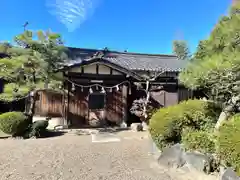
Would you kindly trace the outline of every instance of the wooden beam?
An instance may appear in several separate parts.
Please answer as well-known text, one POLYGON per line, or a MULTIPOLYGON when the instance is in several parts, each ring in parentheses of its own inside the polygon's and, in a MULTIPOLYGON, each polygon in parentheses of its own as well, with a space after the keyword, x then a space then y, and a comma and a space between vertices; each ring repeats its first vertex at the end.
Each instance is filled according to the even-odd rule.
MULTIPOLYGON (((166 82, 162 81, 164 82, 152 82, 149 84, 154 85, 177 85, 177 83, 175 82, 166 82)), ((145 82, 139 82, 137 83, 146 84, 146 82, 145 82)))
POLYGON ((97 77, 101 76, 102 77, 106 77, 110 75, 108 74, 103 74, 89 73, 83 73, 73 72, 69 72, 67 76, 70 77, 86 78, 97 77))
POLYGON ((99 64, 96 64, 96 74, 99 74, 99 64))
POLYGON ((84 79, 100 80, 126 80, 126 77, 122 75, 117 75, 101 74, 87 74, 77 73, 69 72, 67 76, 71 79, 73 78, 84 79))
POLYGON ((124 81, 110 80, 102 80, 102 82, 98 81, 100 82, 95 81, 95 83, 93 79, 72 79, 70 80, 77 84, 84 85, 98 84, 107 85, 116 85, 122 82, 124 81))

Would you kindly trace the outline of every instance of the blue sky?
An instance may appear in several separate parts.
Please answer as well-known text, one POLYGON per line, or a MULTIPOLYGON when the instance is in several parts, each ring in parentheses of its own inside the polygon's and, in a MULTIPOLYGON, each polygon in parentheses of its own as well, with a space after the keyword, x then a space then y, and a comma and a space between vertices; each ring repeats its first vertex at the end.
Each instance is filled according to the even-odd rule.
MULTIPOLYGON (((32 30, 42 29, 44 30, 49 29, 61 33, 67 45, 76 47, 95 48, 100 49, 106 47, 110 49, 122 51, 126 49, 132 52, 159 53, 172 53, 172 40, 179 38, 185 38, 193 51, 197 45, 199 40, 206 38, 209 34, 221 15, 226 14, 231 0, 145 0, 101 0, 93 14, 86 19, 75 31, 71 32, 63 24, 58 21, 56 17, 49 13, 49 9, 46 5, 46 0, 1 0, 1 14, 0 19, 1 23, 0 32, 0 41, 6 40, 11 41, 13 36, 23 31, 22 24, 28 20, 30 24, 28 28, 32 30)), ((47 0, 53 3, 57 0, 47 0)))

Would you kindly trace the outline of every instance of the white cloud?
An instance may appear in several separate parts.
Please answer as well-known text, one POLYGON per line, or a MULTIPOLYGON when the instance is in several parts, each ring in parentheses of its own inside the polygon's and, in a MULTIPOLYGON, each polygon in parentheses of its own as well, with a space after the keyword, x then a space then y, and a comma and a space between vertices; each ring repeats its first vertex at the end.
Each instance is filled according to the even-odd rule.
POLYGON ((73 31, 78 28, 79 28, 81 24, 89 18, 94 12, 99 3, 99 0, 47 0, 47 7, 49 8, 49 12, 57 18, 59 22, 60 22, 66 26, 66 27, 69 31, 73 31))

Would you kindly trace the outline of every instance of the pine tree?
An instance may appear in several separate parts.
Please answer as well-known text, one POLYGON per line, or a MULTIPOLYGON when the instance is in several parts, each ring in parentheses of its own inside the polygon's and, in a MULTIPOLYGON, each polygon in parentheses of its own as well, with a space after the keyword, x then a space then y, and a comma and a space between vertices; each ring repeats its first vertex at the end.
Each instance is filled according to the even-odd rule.
POLYGON ((4 43, 0 44, 0 53, 4 54, 4 57, 0 59, 0 78, 8 82, 4 88, 4 92, 0 96, 0 100, 9 101, 15 100, 22 97, 26 95, 31 91, 41 88, 56 88, 61 81, 56 80, 54 74, 54 70, 58 68, 66 57, 65 51, 66 51, 61 38, 59 34, 48 31, 35 31, 37 32, 29 31, 24 31, 24 33, 17 35, 14 39, 15 45, 4 43))
POLYGON ((187 42, 182 40, 175 40, 173 43, 173 53, 177 56, 179 60, 189 60, 190 58, 191 57, 189 48, 187 42))
MULTIPOLYGON (((209 38, 200 42, 197 51, 193 56, 193 60, 188 66, 180 75, 180 79, 183 84, 189 88, 194 89, 204 89, 209 98, 222 104, 224 108, 222 112, 228 114, 240 110, 240 93, 240 65, 240 25, 240 3, 235 3, 231 8, 228 16, 222 16, 215 28, 211 33, 209 38)), ((219 119, 219 122, 225 119, 219 119)), ((227 118, 227 114, 223 116, 227 118)), ((217 129, 219 126, 218 122, 217 129)))

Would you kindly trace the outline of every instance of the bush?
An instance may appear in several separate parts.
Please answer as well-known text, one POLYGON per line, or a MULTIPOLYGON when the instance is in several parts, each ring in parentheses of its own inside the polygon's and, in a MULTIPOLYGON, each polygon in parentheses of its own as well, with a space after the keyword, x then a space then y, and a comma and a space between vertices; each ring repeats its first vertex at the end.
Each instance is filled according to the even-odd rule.
POLYGON ((214 153, 215 151, 215 144, 214 139, 210 133, 205 131, 199 130, 194 130, 191 129, 183 131, 182 136, 182 143, 185 149, 188 150, 197 151, 203 153, 214 153))
POLYGON ((32 125, 29 131, 27 136, 30 138, 33 137, 41 137, 46 131, 46 129, 48 125, 48 121, 42 120, 38 120, 40 121, 35 121, 32 125))
POLYGON ((4 133, 9 134, 15 136, 22 135, 26 130, 29 126, 30 123, 27 117, 21 112, 8 112, 0 115, 0 128, 4 133))
POLYGON ((164 108, 162 108, 153 115, 150 121, 150 132, 153 139, 156 143, 160 149, 173 144, 181 142, 181 136, 183 128, 190 128, 199 130, 203 130, 212 128, 215 124, 220 113, 220 109, 215 104, 208 102, 200 100, 187 100, 189 101, 184 101, 176 105, 164 108))
POLYGON ((240 139, 239 141, 240 133, 240 116, 238 115, 239 116, 234 116, 227 122, 222 125, 219 130, 218 141, 218 148, 220 159, 223 161, 226 166, 230 166, 235 168, 239 174, 240 170, 240 139))

